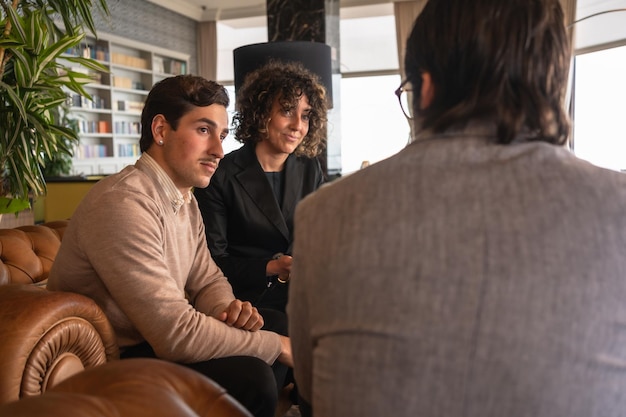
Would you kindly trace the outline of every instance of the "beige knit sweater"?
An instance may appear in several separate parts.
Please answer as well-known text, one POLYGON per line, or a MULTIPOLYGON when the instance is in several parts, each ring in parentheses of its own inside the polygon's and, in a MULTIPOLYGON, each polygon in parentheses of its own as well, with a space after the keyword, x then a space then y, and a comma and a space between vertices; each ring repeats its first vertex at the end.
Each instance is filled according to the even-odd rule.
POLYGON ((234 298, 230 284, 212 259, 207 247, 203 222, 194 197, 176 212, 155 169, 144 161, 148 156, 144 154, 136 164, 98 182, 83 200, 73 215, 49 277, 48 289, 81 293, 95 300, 104 311, 114 327, 119 345, 123 347, 147 341, 154 349, 158 357, 178 362, 190 363, 227 356, 246 355, 260 358, 272 364, 280 352, 280 340, 277 334, 265 331, 251 332, 231 327, 213 318, 222 311, 234 298))

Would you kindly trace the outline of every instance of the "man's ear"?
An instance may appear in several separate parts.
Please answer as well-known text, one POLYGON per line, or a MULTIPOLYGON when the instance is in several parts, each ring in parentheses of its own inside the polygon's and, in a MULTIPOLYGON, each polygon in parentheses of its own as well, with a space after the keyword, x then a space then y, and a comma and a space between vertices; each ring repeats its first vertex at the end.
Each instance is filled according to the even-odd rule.
POLYGON ((434 99, 435 89, 430 73, 426 72, 421 72, 421 78, 420 103, 420 109, 425 109, 429 107, 434 99))
POLYGON ((166 121, 165 117, 161 114, 157 114, 152 121, 151 127, 153 136, 153 140, 157 143, 163 140, 163 137, 166 121))

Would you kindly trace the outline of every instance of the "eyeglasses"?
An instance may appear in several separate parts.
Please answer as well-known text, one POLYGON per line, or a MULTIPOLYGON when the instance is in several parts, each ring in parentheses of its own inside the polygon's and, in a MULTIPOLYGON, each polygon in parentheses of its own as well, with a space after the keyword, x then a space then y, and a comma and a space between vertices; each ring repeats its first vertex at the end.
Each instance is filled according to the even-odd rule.
POLYGON ((395 95, 397 96, 402 111, 405 116, 409 121, 413 120, 410 109, 411 109, 409 95, 414 90, 410 87, 411 85, 409 80, 404 80, 400 85, 395 91, 395 95))

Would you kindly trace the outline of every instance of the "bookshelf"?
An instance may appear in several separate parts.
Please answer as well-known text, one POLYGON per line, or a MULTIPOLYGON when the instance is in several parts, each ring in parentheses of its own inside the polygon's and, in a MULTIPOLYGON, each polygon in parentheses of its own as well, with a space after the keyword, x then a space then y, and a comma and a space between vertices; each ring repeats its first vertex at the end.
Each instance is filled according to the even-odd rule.
POLYGON ((99 32, 98 38, 88 38, 78 47, 66 52, 68 56, 79 56, 90 57, 97 60, 107 68, 108 72, 91 74, 95 82, 86 85, 85 90, 91 95, 92 101, 74 93, 68 93, 68 103, 70 107, 70 117, 76 121, 79 130, 80 142, 75 148, 71 175, 105 175, 117 172, 126 166, 134 163, 139 156, 140 118, 143 105, 150 89, 155 83, 169 76, 188 73, 189 55, 99 32))

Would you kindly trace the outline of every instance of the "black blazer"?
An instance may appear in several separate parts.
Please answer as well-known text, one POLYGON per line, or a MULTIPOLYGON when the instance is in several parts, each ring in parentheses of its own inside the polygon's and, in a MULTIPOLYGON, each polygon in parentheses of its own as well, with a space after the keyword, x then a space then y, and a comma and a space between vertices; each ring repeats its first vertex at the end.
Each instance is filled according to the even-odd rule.
MULTIPOLYGON (((214 259, 229 280, 237 298, 254 302, 267 289, 266 265, 276 253, 290 254, 293 241, 293 223, 296 206, 301 199, 318 188, 325 181, 319 160, 291 155, 286 159, 284 185, 284 199, 280 206, 275 197, 269 182, 256 157, 253 144, 248 144, 230 153, 221 161, 207 188, 194 190, 204 221, 208 246, 214 259)), ((286 285, 276 285, 272 293, 283 292, 279 304, 286 303, 286 285)))

